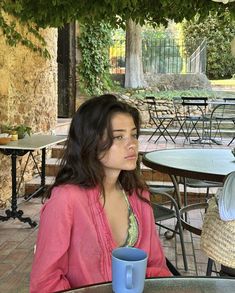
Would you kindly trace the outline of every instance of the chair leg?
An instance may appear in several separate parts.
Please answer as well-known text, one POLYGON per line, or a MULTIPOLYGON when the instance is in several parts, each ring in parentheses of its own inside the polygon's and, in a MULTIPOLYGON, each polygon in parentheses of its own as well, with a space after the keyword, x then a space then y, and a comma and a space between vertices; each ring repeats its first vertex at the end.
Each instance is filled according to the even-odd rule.
POLYGON ((185 133, 184 128, 185 124, 185 120, 181 122, 178 118, 179 127, 180 126, 178 131, 175 136, 174 139, 175 140, 181 132, 182 132, 185 139, 187 138, 187 133, 185 133))
POLYGON ((148 140, 149 142, 154 135, 155 135, 158 129, 156 129, 149 138, 148 140))
POLYGON ((170 261, 166 258, 166 263, 168 268, 173 275, 174 276, 181 276, 180 272, 176 269, 170 261))
MULTIPOLYGON (((184 195, 184 206, 187 206, 188 205, 187 192, 186 178, 184 176, 183 181, 184 195)), ((187 223, 187 211, 185 214, 185 220, 187 223)))
POLYGON ((176 213, 177 223, 175 228, 176 232, 178 228, 179 230, 179 232, 178 233, 180 238, 182 253, 184 265, 185 271, 189 270, 188 269, 188 265, 186 256, 186 252, 185 247, 183 235, 183 227, 182 229, 180 214, 178 209, 176 209, 176 213))
POLYGON ((209 198, 209 187, 207 187, 206 196, 206 202, 209 198))
POLYGON ((207 268, 206 272, 206 276, 211 276, 212 272, 212 268, 214 261, 210 258, 208 258, 207 268))
POLYGON ((157 139, 156 139, 154 143, 155 143, 161 138, 159 137, 163 137, 167 142, 167 138, 166 135, 171 139, 174 144, 175 142, 171 135, 167 129, 167 127, 171 124, 172 120, 171 119, 165 127, 164 122, 165 121, 167 120, 165 119, 160 119, 159 117, 159 124, 158 126, 156 122, 154 122, 157 127, 158 132, 159 130, 159 135, 157 139))
POLYGON ((187 261, 186 254, 185 246, 183 236, 183 231, 181 223, 180 222, 176 224, 178 224, 179 232, 179 234, 181 245, 183 259, 185 271, 189 270, 188 269, 188 265, 187 261))
POLYGON ((235 139, 235 135, 232 140, 231 140, 228 145, 229 147, 231 143, 232 145, 232 143, 235 139))

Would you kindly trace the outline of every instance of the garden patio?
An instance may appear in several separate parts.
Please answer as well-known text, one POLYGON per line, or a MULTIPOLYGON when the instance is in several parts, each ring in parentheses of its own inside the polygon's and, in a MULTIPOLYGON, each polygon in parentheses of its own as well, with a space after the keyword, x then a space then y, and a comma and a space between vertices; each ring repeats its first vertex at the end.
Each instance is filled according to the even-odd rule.
MULTIPOLYGON (((218 19, 226 20, 231 27, 227 29, 225 24, 219 22, 215 25, 228 33, 223 42, 217 41, 217 34, 214 38, 216 45, 216 54, 209 50, 208 59, 203 59, 206 55, 204 48, 198 64, 203 60, 203 70, 187 71, 188 65, 179 64, 179 72, 166 72, 165 77, 169 80, 167 85, 153 79, 153 86, 157 92, 177 86, 177 80, 182 78, 182 85, 189 76, 191 82, 193 73, 203 82, 198 85, 197 78, 193 80, 192 89, 211 90, 211 85, 206 75, 208 67, 213 74, 213 68, 204 66, 212 61, 217 67, 215 76, 231 78, 234 85, 234 59, 230 51, 230 42, 234 36, 234 27, 227 13, 234 14, 235 2, 223 4, 209 1, 181 1, 164 5, 162 0, 157 1, 153 8, 151 1, 135 1, 134 6, 131 0, 116 1, 110 0, 104 2, 89 0, 71 3, 62 0, 49 2, 44 0, 37 2, 23 0, 21 1, 6 1, 0 5, 1 30, 0 47, 1 80, 0 91, 0 116, 2 124, 17 125, 24 124, 30 126, 33 134, 52 134, 56 132, 58 118, 71 118, 77 108, 76 101, 81 104, 86 97, 97 93, 116 91, 115 83, 110 87, 110 81, 106 74, 109 69, 107 63, 108 39, 103 44, 96 34, 96 25, 103 27, 105 32, 111 29, 109 25, 116 27, 120 22, 125 23, 127 33, 125 75, 125 87, 140 89, 145 97, 149 88, 154 96, 152 85, 145 85, 147 75, 142 74, 141 45, 141 27, 137 20, 142 24, 148 19, 153 20, 155 25, 166 22, 166 19, 174 19, 178 24, 186 16, 189 22, 199 13, 206 24, 200 23, 203 29, 209 27, 206 17, 216 15, 220 11, 218 19), (93 45, 89 43, 90 38, 84 42, 93 32, 95 36, 93 45), (91 60, 93 50, 98 54, 91 60)), ((19 293, 29 292, 29 279, 38 227, 32 228, 27 224, 11 218, 7 221, 0 221, 0 292, 19 293)), ((177 268, 183 276, 206 276, 207 257, 200 248, 200 237, 184 230, 184 238, 189 269, 184 271, 181 249, 178 236, 168 241, 164 235, 164 230, 156 227, 159 231, 166 256, 177 268)), ((147 129, 143 130, 140 137, 140 151, 144 153, 153 150, 184 148, 225 148, 230 151, 234 146, 234 141, 228 146, 234 132, 229 136, 223 136, 223 145, 209 144, 188 144, 183 137, 179 136, 174 144, 161 137, 155 144, 153 140, 148 140, 153 130, 145 116, 147 129)), ((0 177, 0 215, 4 213, 6 206, 10 204, 12 187, 11 182, 11 162, 7 156, 1 154, 0 177)), ((42 205, 40 197, 25 201, 23 197, 18 197, 19 209, 23 210, 25 215, 38 222, 42 205)), ((38 184, 28 182, 35 172, 31 164, 29 171, 23 179, 22 195, 38 184)), ((190 222, 200 227, 202 223, 204 210, 189 213, 190 222)), ((165 183, 165 176, 155 177, 153 171, 141 164, 143 174, 146 180, 157 178, 158 182, 165 183)), ((205 193, 196 189, 188 189, 190 202, 203 200, 205 193)), ((55 168, 57 157, 48 159, 47 166, 49 171, 55 168)), ((24 156, 18 160, 17 171, 22 172, 26 161, 24 156)), ((177 67, 183 51, 178 48, 177 67)), ((61 150, 51 148, 49 154, 55 154, 61 150)), ((168 220, 170 226, 175 227, 175 220, 168 220)), ((198 30, 198 37, 207 37, 198 30)), ((212 31, 207 32, 209 37, 215 31, 214 26, 212 31)), ((44 156, 37 153, 38 161, 44 156)), ((191 39, 191 33, 189 29, 187 38, 191 39)), ((175 55, 175 47, 170 50, 175 55)), ((164 72, 167 66, 161 66, 164 72)), ((178 130, 173 129, 174 136, 178 130)), ((185 88, 192 88, 186 84, 185 88)), ((210 191, 215 194, 216 189, 210 191)))
MULTIPOLYGON (((6 222, 0 222, 0 292, 13 293, 24 293, 28 292, 29 284, 29 277, 33 256, 33 252, 37 234, 37 228, 30 228, 28 224, 24 224, 16 220, 10 220, 6 222)), ((184 230, 184 237, 189 270, 184 272, 180 243, 178 236, 170 240, 165 239, 164 234, 164 230, 160 229, 161 240, 164 248, 165 253, 171 262, 176 265, 182 275, 205 276, 207 263, 207 257, 200 249, 200 237, 184 230)), ((167 149, 185 147, 184 140, 178 140, 176 145, 161 138, 156 144, 151 140, 148 142, 149 135, 140 135, 140 150, 146 152, 158 149, 167 149)), ((20 198, 19 200, 20 204, 19 206, 27 216, 38 222, 41 205, 41 198, 34 198, 27 202, 20 198)), ((190 221, 198 226, 202 224, 203 211, 199 211, 190 212, 190 221)), ((224 147, 230 149, 234 146, 227 147, 226 145, 230 138, 224 138, 224 147)), ((192 145, 188 147, 196 148, 201 147, 201 145, 192 145)), ((170 225, 174 226, 174 220, 168 220, 170 225)), ((221 146, 211 145, 210 148, 221 148, 221 146)), ((194 194, 199 195, 200 190, 194 190, 194 194)), ((197 199, 201 200, 200 195, 197 199)), ((203 146, 208 148, 208 145, 203 146)))

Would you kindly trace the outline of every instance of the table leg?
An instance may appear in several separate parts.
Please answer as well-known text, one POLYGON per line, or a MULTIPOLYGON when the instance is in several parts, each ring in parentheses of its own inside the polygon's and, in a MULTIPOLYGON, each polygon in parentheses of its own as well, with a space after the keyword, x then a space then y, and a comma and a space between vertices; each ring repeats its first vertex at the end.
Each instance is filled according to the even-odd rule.
POLYGON ((17 157, 16 153, 12 153, 11 156, 12 170, 11 168, 12 184, 12 194, 11 205, 11 209, 7 209, 6 212, 5 210, 6 216, 0 216, 0 220, 2 221, 6 221, 10 219, 11 218, 15 219, 16 218, 20 220, 22 222, 27 223, 32 227, 38 226, 36 225, 38 224, 30 219, 32 218, 27 217, 23 217, 23 211, 21 210, 17 210, 17 191, 16 168, 16 161, 17 157))
MULTIPOLYGON (((46 148, 43 148, 42 150, 41 167, 41 172, 40 176, 41 178, 41 183, 39 188, 32 193, 28 195, 25 196, 25 200, 28 201, 32 198, 38 196, 45 191, 45 176, 46 178, 45 172, 45 168, 46 152, 46 148)), ((35 163, 36 165, 36 162, 35 163)))
MULTIPOLYGON (((228 144, 229 147, 233 142, 235 139, 235 135, 228 144)), ((235 125, 235 119, 233 119, 234 127, 235 125)))
POLYGON ((177 198, 177 201, 179 209, 180 209, 182 205, 181 196, 180 194, 178 181, 175 175, 169 175, 171 179, 174 186, 177 198))

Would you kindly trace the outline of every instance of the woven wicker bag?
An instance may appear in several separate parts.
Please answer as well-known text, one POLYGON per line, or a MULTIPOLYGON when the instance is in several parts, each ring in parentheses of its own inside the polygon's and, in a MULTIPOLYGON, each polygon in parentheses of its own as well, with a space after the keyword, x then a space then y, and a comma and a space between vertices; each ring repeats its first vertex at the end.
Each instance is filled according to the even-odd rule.
POLYGON ((228 267, 235 268, 235 220, 231 221, 222 221, 220 218, 217 204, 215 198, 211 198, 209 201, 209 205, 206 213, 204 218, 201 237, 201 249, 212 259, 223 265, 228 267))

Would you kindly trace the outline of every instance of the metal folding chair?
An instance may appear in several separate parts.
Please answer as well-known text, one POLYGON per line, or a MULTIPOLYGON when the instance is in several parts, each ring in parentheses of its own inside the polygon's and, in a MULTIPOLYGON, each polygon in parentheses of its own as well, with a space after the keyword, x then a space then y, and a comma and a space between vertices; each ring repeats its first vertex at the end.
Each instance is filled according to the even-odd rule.
POLYGON ((182 104, 182 100, 181 97, 173 97, 173 103, 175 114, 175 121, 178 125, 178 130, 176 134, 175 135, 174 139, 176 139, 181 133, 185 139, 187 139, 186 122, 186 117, 184 113, 184 109, 182 104))
MULTIPOLYGON (((235 126, 235 104, 234 99, 232 102, 230 99, 226 99, 222 101, 217 101, 213 104, 211 105, 215 105, 211 112, 210 121, 210 140, 215 143, 218 144, 222 144, 221 124, 226 123, 232 125, 231 128, 235 126)), ((229 145, 234 141, 235 137, 235 135, 228 144, 229 145)))
POLYGON ((202 143, 203 140, 209 136, 205 133, 206 128, 205 127, 205 123, 210 121, 210 120, 206 115, 206 111, 208 104, 207 100, 209 99, 206 97, 181 97, 182 101, 182 105, 184 106, 185 112, 185 122, 187 135, 185 139, 191 142, 190 136, 194 133, 196 134, 196 138, 191 141, 193 142, 202 143), (202 130, 199 130, 199 124, 200 125, 200 129, 202 130))
POLYGON ((171 239, 172 238, 177 234, 178 234, 180 238, 184 267, 186 271, 188 270, 188 266, 187 262, 185 246, 184 242, 183 231, 181 223, 180 214, 177 202, 175 200, 167 191, 169 190, 174 191, 174 187, 153 185, 149 185, 149 190, 152 196, 151 204, 153 209, 154 216, 156 225, 166 229, 168 231, 164 234, 167 239, 171 239), (162 204, 160 204, 155 201, 158 195, 164 196, 168 199, 172 207, 168 207, 162 204), (162 222, 165 220, 172 219, 172 218, 176 218, 177 222, 174 228, 171 227, 163 224, 162 222), (174 233, 170 236, 166 233, 170 231, 174 233))
POLYGON ((162 136, 167 142, 167 136, 171 139, 174 144, 175 142, 171 134, 169 133, 168 128, 172 123, 174 120, 175 116, 173 115, 162 115, 160 109, 158 109, 157 103, 155 99, 155 97, 151 96, 149 97, 145 97, 145 101, 148 107, 149 118, 154 124, 156 128, 155 130, 148 140, 149 141, 155 134, 159 133, 157 139, 155 140, 155 144, 162 136))

